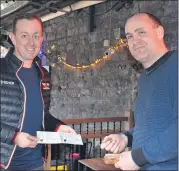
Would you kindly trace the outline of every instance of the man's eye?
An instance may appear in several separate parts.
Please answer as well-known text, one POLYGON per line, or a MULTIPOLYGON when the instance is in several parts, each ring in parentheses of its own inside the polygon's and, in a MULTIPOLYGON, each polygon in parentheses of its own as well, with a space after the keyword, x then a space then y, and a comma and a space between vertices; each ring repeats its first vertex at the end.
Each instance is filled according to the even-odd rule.
POLYGON ((22 35, 23 38, 27 38, 27 35, 22 35))
POLYGON ((38 35, 33 36, 37 39, 39 39, 40 36, 38 35))
POLYGON ((132 38, 132 36, 128 36, 126 37, 128 40, 132 38))
POLYGON ((142 31, 138 33, 141 35, 146 34, 144 33, 146 32, 142 31))

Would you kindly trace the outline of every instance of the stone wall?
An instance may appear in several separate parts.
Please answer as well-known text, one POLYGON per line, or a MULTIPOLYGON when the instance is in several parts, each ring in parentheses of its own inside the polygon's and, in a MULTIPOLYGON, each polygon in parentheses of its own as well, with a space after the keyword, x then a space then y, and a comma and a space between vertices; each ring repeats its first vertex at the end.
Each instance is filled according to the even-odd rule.
POLYGON ((44 33, 47 57, 48 57, 48 65, 55 64, 55 65, 52 69, 52 79, 51 108, 50 112, 56 117, 61 119, 68 118, 93 117, 116 116, 121 116, 128 115, 130 110, 132 107, 134 102, 137 84, 136 79, 136 72, 131 66, 128 53, 126 49, 122 49, 108 60, 100 62, 98 66, 85 69, 74 69, 64 65, 58 58, 59 57, 66 56, 66 62, 71 65, 88 65, 92 63, 97 59, 102 57, 108 48, 103 46, 103 41, 106 39, 110 40, 110 45, 115 45, 117 42, 112 29, 120 27, 124 27, 125 22, 131 15, 140 11, 143 12, 149 12, 160 18, 166 29, 166 41, 169 48, 173 49, 177 49, 177 38, 178 34, 177 29, 177 12, 177 1, 156 1, 136 1, 131 5, 127 5, 117 12, 114 8, 107 13, 103 13, 109 9, 118 1, 110 1, 96 5, 95 8, 95 14, 104 14, 95 16, 95 28, 94 32, 88 32, 89 21, 88 8, 73 12, 46 22, 44 24, 44 33), (121 65, 126 67, 121 69, 121 65))

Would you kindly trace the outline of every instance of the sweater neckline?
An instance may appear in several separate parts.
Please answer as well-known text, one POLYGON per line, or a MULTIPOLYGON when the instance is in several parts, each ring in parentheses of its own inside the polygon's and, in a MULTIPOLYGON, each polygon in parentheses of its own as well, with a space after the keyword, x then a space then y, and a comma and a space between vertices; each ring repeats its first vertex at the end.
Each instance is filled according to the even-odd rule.
POLYGON ((173 51, 169 51, 167 52, 153 64, 149 67, 150 68, 145 69, 145 74, 148 75, 150 74, 158 68, 161 64, 165 63, 170 56, 173 51))

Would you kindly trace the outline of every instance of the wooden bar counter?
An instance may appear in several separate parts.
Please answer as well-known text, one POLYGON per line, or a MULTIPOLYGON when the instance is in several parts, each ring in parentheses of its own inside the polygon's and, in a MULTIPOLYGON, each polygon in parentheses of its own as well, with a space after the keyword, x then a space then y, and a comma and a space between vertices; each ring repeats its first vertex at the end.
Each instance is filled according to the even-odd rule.
POLYGON ((79 160, 79 163, 84 165, 85 166, 86 166, 95 171, 117 171, 115 170, 121 171, 121 169, 118 169, 114 167, 114 165, 109 164, 105 164, 102 158, 94 158, 90 159, 87 159, 79 160))

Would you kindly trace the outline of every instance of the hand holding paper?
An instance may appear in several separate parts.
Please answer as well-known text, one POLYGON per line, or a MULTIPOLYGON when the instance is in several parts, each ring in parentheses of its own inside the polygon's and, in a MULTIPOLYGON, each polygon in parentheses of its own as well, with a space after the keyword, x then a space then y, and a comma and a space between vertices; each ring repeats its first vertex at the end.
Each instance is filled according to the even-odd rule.
POLYGON ((69 133, 59 132, 51 132, 41 131, 37 131, 38 143, 41 144, 70 144, 79 145, 83 145, 82 139, 80 134, 69 133))
POLYGON ((59 129, 56 131, 59 132, 70 133, 77 134, 74 129, 67 125, 60 125, 59 129))

